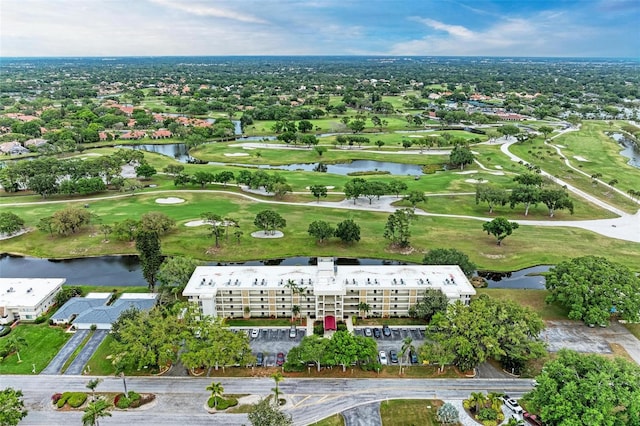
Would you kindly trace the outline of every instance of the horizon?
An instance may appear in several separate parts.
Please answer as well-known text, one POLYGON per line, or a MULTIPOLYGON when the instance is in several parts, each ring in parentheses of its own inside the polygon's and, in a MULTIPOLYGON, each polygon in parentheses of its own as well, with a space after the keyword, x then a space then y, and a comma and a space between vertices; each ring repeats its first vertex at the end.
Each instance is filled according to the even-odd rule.
POLYGON ((353 0, 346 2, 339 0, 215 0, 114 0, 90 3, 80 0, 3 0, 0 12, 0 58, 89 57, 297 56, 367 56, 579 58, 640 58, 640 2, 633 0, 537 0, 533 1, 505 0, 353 0))

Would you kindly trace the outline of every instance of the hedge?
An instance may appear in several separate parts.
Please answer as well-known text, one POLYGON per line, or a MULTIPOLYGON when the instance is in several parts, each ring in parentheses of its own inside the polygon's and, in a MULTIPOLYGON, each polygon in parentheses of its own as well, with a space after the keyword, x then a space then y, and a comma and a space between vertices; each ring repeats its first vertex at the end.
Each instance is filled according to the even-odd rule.
MULTIPOLYGON (((217 410, 224 410, 230 407, 236 406, 238 404, 238 400, 236 398, 232 398, 232 397, 226 399, 224 398, 218 397, 217 400, 217 410)), ((214 399, 215 398, 211 397, 208 400, 208 407, 210 408, 214 408, 214 399)))
POLYGON ((114 405, 118 408, 122 409, 131 408, 136 408, 140 406, 140 402, 141 398, 140 394, 130 390, 126 396, 122 393, 117 395, 114 399, 114 405))
POLYGON ((62 408, 66 404, 73 408, 77 408, 84 404, 87 399, 87 394, 83 392, 64 392, 58 400, 56 404, 58 408, 62 408))

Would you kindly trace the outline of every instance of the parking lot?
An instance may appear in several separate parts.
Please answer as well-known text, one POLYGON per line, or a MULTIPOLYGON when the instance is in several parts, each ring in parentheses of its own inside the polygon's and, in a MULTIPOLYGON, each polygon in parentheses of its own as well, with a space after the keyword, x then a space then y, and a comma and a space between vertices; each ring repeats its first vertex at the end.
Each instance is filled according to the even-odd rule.
MULTIPOLYGON (((264 355, 264 366, 269 367, 276 365, 276 357, 277 353, 282 352, 286 356, 291 349, 300 344, 302 339, 306 334, 306 328, 302 327, 297 328, 296 338, 289 337, 289 328, 282 327, 280 328, 259 328, 259 332, 257 337, 251 337, 251 329, 243 329, 250 337, 250 345, 254 356, 261 351, 264 355)), ((403 340, 407 337, 413 339, 412 344, 417 350, 423 343, 425 338, 423 325, 415 327, 390 327, 391 335, 385 337, 382 333, 382 327, 378 327, 381 332, 380 338, 370 337, 378 343, 378 351, 389 351, 394 350, 399 354, 403 344, 403 340)), ((372 330, 377 327, 355 327, 354 334, 360 336, 364 336, 365 328, 369 328, 372 330)))
POLYGON ((284 328, 259 328, 259 332, 258 337, 252 338, 249 329, 245 329, 249 334, 250 345, 252 349, 252 353, 255 355, 261 351, 264 355, 264 366, 268 367, 276 365, 276 355, 280 352, 284 353, 285 357, 292 348, 298 345, 306 333, 306 329, 302 327, 297 328, 296 337, 294 338, 289 337, 289 327, 284 328))

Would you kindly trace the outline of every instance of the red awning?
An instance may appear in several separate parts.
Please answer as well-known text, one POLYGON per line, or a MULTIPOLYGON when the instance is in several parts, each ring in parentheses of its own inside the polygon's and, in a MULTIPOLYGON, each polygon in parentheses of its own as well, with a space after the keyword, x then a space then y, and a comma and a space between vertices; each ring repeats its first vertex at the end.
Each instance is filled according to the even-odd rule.
POLYGON ((325 318, 325 322, 324 329, 327 330, 337 330, 336 325, 336 321, 334 316, 326 316, 325 318))

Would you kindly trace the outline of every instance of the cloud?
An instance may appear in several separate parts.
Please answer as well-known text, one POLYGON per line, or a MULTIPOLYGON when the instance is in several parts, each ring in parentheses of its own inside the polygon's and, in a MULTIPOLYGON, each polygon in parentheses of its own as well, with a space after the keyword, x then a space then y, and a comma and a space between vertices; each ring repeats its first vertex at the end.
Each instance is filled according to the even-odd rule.
POLYGON ((473 37, 473 32, 462 26, 456 25, 449 25, 442 23, 442 22, 427 18, 414 17, 410 18, 410 19, 424 24, 434 29, 444 31, 448 33, 453 36, 460 37, 473 37))
POLYGON ((190 2, 186 2, 171 0, 148 0, 152 3, 173 9, 179 10, 191 14, 199 16, 207 17, 224 18, 249 23, 266 24, 268 21, 246 14, 244 14, 229 10, 190 2))
POLYGON ((584 41, 598 36, 598 31, 592 28, 576 25, 569 20, 567 14, 559 12, 548 12, 544 11, 527 18, 505 18, 484 29, 473 31, 465 27, 445 23, 425 18, 411 17, 410 20, 422 23, 435 30, 447 32, 444 34, 432 32, 419 39, 415 39, 394 44, 387 53, 393 55, 497 56, 578 56, 590 54, 584 46, 584 41))

